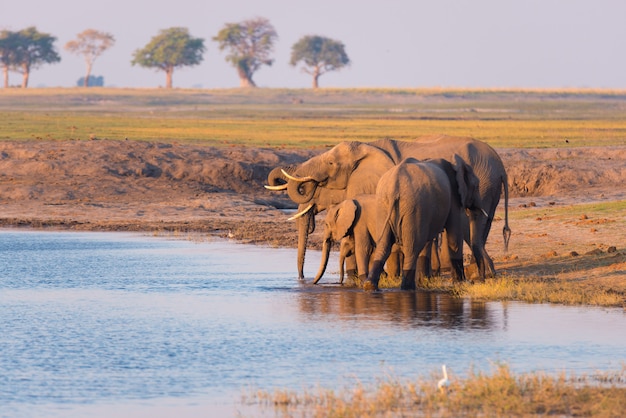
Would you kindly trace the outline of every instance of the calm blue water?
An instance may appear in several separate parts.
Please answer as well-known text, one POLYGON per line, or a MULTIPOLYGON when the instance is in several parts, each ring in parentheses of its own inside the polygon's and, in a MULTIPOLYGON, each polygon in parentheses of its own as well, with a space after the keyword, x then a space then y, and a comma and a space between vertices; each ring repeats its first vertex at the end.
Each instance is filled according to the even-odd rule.
MULTIPOLYGON (((0 417, 83 416, 235 416, 255 413, 237 405, 242 393, 252 389, 303 389, 318 386, 341 388, 358 381, 367 383, 388 375, 402 378, 429 376, 445 363, 457 377, 466 374, 470 368, 491 371, 495 362, 506 362, 517 372, 538 370, 588 372, 620 369, 626 360, 626 315, 622 309, 594 309, 508 303, 472 303, 438 295, 392 291, 372 294, 330 286, 300 285, 295 278, 295 251, 230 243, 223 241, 197 243, 118 233, 83 233, 0 230, 0 417)), ((309 252, 307 260, 308 277, 314 276, 320 253, 309 252)))

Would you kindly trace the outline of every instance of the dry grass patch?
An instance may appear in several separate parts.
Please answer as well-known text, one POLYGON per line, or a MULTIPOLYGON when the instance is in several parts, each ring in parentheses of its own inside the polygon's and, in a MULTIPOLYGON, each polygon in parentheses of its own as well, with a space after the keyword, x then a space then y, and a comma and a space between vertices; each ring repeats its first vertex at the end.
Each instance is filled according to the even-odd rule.
POLYGON ((561 374, 554 376, 543 373, 528 373, 516 375, 505 365, 497 365, 491 374, 469 371, 467 378, 450 377, 450 385, 446 391, 438 390, 437 383, 439 375, 433 372, 430 377, 411 381, 389 378, 370 387, 360 384, 337 391, 321 388, 301 392, 286 390, 277 390, 273 392, 259 391, 243 396, 242 403, 250 405, 257 405, 262 409, 273 409, 278 416, 319 417, 377 417, 422 416, 452 417, 463 416, 534 416, 539 415, 620 417, 626 409, 626 366, 619 371, 580 376, 561 374))
POLYGON ((572 281, 562 281, 552 278, 535 279, 522 277, 503 276, 493 279, 489 279, 481 283, 468 283, 455 286, 453 292, 458 295, 478 300, 489 300, 493 301, 512 300, 533 303, 555 303, 569 305, 582 305, 616 307, 626 306, 626 294, 608 289, 588 287, 572 281))

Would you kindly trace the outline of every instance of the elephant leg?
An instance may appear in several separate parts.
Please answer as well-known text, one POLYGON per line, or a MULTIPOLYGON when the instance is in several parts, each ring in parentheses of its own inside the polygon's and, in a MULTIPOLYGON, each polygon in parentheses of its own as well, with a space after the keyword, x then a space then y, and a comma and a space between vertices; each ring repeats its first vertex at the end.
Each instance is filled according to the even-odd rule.
MULTIPOLYGON (((403 252, 404 258, 402 275, 401 290, 416 290, 416 277, 418 276, 418 272, 416 269, 418 262, 419 258, 417 252, 415 248, 409 248, 403 247, 403 252)), ((428 261, 423 261, 424 265, 428 267, 430 262, 428 256, 428 261)), ((420 244, 417 248, 421 247, 423 243, 418 243, 420 244)), ((430 252, 430 246, 429 249, 430 252)))
POLYGON ((481 211, 477 211, 473 210, 470 215, 470 232, 471 242, 470 246, 473 256, 476 261, 480 280, 484 280, 488 275, 492 277, 495 276, 495 268, 492 260, 485 249, 485 241, 483 240, 485 229, 487 226, 487 219, 481 211))
POLYGON ((354 254, 351 254, 347 256, 345 260, 346 272, 348 278, 356 277, 358 272, 357 270, 357 266, 356 259, 354 254))
POLYGON ((431 262, 432 241, 429 241, 420 252, 417 261, 417 270, 416 274, 420 281, 425 278, 432 277, 431 262))
MULTIPOLYGON (((445 230, 439 234, 439 238, 441 245, 433 246, 433 253, 432 258, 435 259, 434 252, 438 250, 437 252, 439 264, 439 272, 446 271, 451 268, 450 259, 450 255, 446 245, 445 244, 447 241, 447 234, 445 230)), ((469 228, 469 222, 467 222, 468 228, 467 232, 467 236, 468 246, 471 242, 469 238, 470 237, 469 228)))
POLYGON ((462 259, 451 259, 451 266, 452 264, 451 275, 453 280, 459 282, 461 282, 465 280, 464 268, 462 259))
POLYGON ((363 242, 363 240, 357 240, 355 244, 355 253, 357 265, 359 283, 364 283, 367 278, 370 268, 371 260, 372 262, 371 256, 373 249, 373 245, 367 239, 367 242, 363 242))
POLYGON ((445 241, 443 246, 449 257, 451 265, 451 276, 454 281, 465 281, 465 275, 463 263, 463 253, 464 237, 462 225, 462 217, 464 216, 461 212, 452 211, 451 214, 446 222, 444 238, 445 236, 445 241))
POLYGON ((402 275, 401 290, 415 290, 416 288, 416 271, 415 269, 412 269, 408 270, 403 270, 402 275))
POLYGON ((372 263, 372 267, 365 281, 363 281, 363 286, 364 290, 371 291, 375 291, 379 290, 378 285, 380 277, 383 271, 384 262, 378 261, 380 260, 376 260, 372 263))
POLYGON ((433 277, 441 275, 441 263, 439 251, 439 245, 440 239, 439 237, 432 241, 431 250, 431 273, 433 277))
POLYGON ((387 274, 391 277, 399 277, 400 275, 401 264, 400 255, 400 251, 393 249, 388 259, 386 264, 387 274))
POLYGON ((373 291, 378 290, 378 285, 383 268, 385 263, 389 257, 394 241, 394 236, 388 225, 381 235, 381 237, 378 242, 375 250, 372 256, 373 260, 372 264, 372 268, 369 272, 367 279, 363 284, 364 290, 373 291))

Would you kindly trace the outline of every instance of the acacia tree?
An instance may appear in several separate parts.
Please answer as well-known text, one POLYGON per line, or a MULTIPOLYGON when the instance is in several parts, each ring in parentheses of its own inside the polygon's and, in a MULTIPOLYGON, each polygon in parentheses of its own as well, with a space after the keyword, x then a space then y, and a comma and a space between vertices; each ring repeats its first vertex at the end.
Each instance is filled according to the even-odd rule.
POLYGON ((338 41, 325 37, 315 35, 313 36, 305 36, 292 46, 292 50, 290 64, 295 67, 301 60, 303 63, 302 71, 313 76, 312 87, 315 89, 319 87, 319 77, 327 72, 339 70, 350 63, 349 57, 346 55, 344 44, 338 41))
POLYGON ((131 61, 132 65, 138 65, 163 71, 166 73, 166 88, 172 88, 172 77, 175 68, 185 66, 193 66, 202 62, 205 49, 203 39, 191 37, 187 28, 177 27, 161 30, 145 47, 134 52, 134 59, 131 61))
POLYGON ((88 82, 92 69, 94 61, 105 51, 114 45, 115 41, 113 35, 105 32, 100 32, 93 29, 86 29, 86 30, 78 34, 76 39, 66 43, 65 48, 68 51, 84 57, 86 64, 86 74, 84 80, 84 87, 88 87, 88 82))
POLYGON ((264 18, 258 18, 237 23, 227 23, 212 40, 218 42, 220 50, 228 49, 229 53, 226 58, 237 70, 241 87, 256 87, 252 77, 262 65, 266 65, 271 66, 273 62, 269 55, 273 52, 274 43, 278 38, 277 32, 268 20, 264 18))
POLYGON ((23 77, 22 84, 22 88, 27 88, 31 70, 47 63, 55 63, 60 61, 61 59, 54 47, 55 37, 49 34, 40 32, 34 27, 30 27, 17 32, 10 36, 11 52, 9 55, 10 63, 7 68, 21 73, 23 77))

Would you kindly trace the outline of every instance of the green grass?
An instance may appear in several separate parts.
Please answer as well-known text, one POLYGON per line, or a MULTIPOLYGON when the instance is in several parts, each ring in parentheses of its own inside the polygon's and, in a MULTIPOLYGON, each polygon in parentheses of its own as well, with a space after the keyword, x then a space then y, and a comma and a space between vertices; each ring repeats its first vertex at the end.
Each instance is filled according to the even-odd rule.
POLYGON ((72 88, 68 89, 0 89, 0 140, 50 139, 54 140, 100 138, 199 143, 209 145, 241 144, 254 146, 291 147, 330 146, 345 140, 369 141, 386 137, 408 140, 424 135, 443 134, 475 137, 498 147, 552 147, 626 145, 626 120, 623 116, 626 105, 626 92, 594 90, 484 90, 404 89, 322 89, 317 91, 298 89, 254 89, 196 90, 72 88))
MULTIPOLYGON (((509 212, 509 218, 513 220, 525 218, 534 218, 547 216, 552 218, 557 217, 566 220, 579 220, 582 213, 591 218, 599 218, 609 216, 619 219, 621 213, 621 220, 626 221, 626 200, 593 203, 585 203, 573 205, 553 206, 538 208, 519 210, 514 210, 509 212)), ((503 211, 499 211, 498 214, 503 216, 503 211)))

